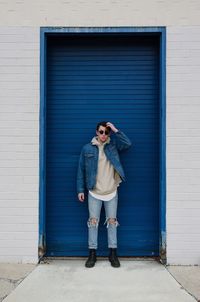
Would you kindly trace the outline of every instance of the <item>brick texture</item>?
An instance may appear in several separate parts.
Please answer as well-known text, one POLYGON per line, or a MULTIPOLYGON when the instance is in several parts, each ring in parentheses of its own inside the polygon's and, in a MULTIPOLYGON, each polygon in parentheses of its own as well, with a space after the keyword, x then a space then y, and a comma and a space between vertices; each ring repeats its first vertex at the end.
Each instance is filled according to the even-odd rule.
POLYGON ((199 25, 200 3, 198 0, 188 1, 190 0, 178 0, 174 1, 162 0, 150 0, 152 1, 144 0, 136 1, 126 0, 120 1, 122 0, 89 0, 85 1, 81 0, 73 1, 75 0, 41 0, 30 1, 22 0, 12 0, 8 1, 0 1, 0 25, 5 25, 14 26, 18 25, 23 26, 155 26, 190 25, 199 25))
POLYGON ((39 167, 38 163, 39 159, 39 28, 9 27, 0 27, 0 101, 1 105, 0 116, 0 262, 37 262, 38 258, 37 254, 38 238, 38 209, 39 167))
POLYGON ((167 258, 169 264, 200 264, 200 165, 199 156, 200 152, 200 84, 200 26, 189 26, 185 27, 177 26, 167 28, 167 258))

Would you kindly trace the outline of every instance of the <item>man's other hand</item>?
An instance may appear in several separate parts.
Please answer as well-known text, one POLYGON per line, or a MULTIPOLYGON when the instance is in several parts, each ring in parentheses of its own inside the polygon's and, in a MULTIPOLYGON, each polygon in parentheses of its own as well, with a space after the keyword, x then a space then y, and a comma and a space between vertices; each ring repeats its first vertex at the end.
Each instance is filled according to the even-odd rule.
POLYGON ((82 202, 83 202, 85 197, 84 198, 84 193, 79 193, 78 196, 79 201, 82 202))

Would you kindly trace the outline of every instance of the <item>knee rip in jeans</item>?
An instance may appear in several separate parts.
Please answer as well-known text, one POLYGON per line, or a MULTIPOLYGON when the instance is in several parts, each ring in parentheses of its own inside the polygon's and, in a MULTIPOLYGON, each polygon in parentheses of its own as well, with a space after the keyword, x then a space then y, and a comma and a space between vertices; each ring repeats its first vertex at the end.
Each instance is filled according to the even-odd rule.
POLYGON ((91 217, 93 218, 89 218, 87 223, 88 227, 98 227, 99 222, 98 219, 99 218, 95 218, 91 217))
POLYGON ((108 225, 113 225, 117 227, 118 225, 119 227, 119 224, 116 218, 107 218, 104 224, 108 223, 107 224, 107 228, 110 226, 108 225))

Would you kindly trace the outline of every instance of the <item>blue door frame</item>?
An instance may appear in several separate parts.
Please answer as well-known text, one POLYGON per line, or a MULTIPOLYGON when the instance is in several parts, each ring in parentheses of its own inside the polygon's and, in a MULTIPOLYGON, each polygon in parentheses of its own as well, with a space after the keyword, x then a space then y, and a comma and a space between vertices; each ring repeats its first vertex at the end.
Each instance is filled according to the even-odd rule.
POLYGON ((47 39, 49 35, 72 34, 97 34, 95 35, 104 34, 127 34, 132 36, 137 35, 159 36, 160 42, 160 55, 159 53, 160 67, 159 93, 160 105, 160 134, 160 160, 159 165, 160 169, 159 182, 159 207, 160 216, 159 214, 159 235, 160 259, 162 263, 166 263, 166 28, 164 27, 65 27, 42 27, 40 30, 40 123, 39 162, 40 166, 39 173, 39 239, 38 252, 39 260, 45 255, 46 249, 46 194, 45 190, 46 186, 46 110, 46 51, 47 39))

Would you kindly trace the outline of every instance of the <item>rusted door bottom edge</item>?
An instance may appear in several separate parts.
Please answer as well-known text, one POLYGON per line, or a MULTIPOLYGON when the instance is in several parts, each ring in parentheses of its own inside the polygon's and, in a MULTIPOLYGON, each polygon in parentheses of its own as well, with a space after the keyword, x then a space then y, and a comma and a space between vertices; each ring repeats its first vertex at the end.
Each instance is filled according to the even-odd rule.
MULTIPOLYGON (((41 260, 40 258, 39 263, 47 263, 48 261, 57 260, 73 260, 71 261, 78 260, 85 260, 89 257, 87 256, 51 256, 45 257, 44 255, 41 260)), ((155 261, 160 262, 160 258, 159 256, 155 257, 149 256, 138 256, 140 257, 134 256, 118 256, 121 261, 155 261)), ((97 256, 99 261, 103 261, 108 259, 108 257, 106 256, 97 256)))

